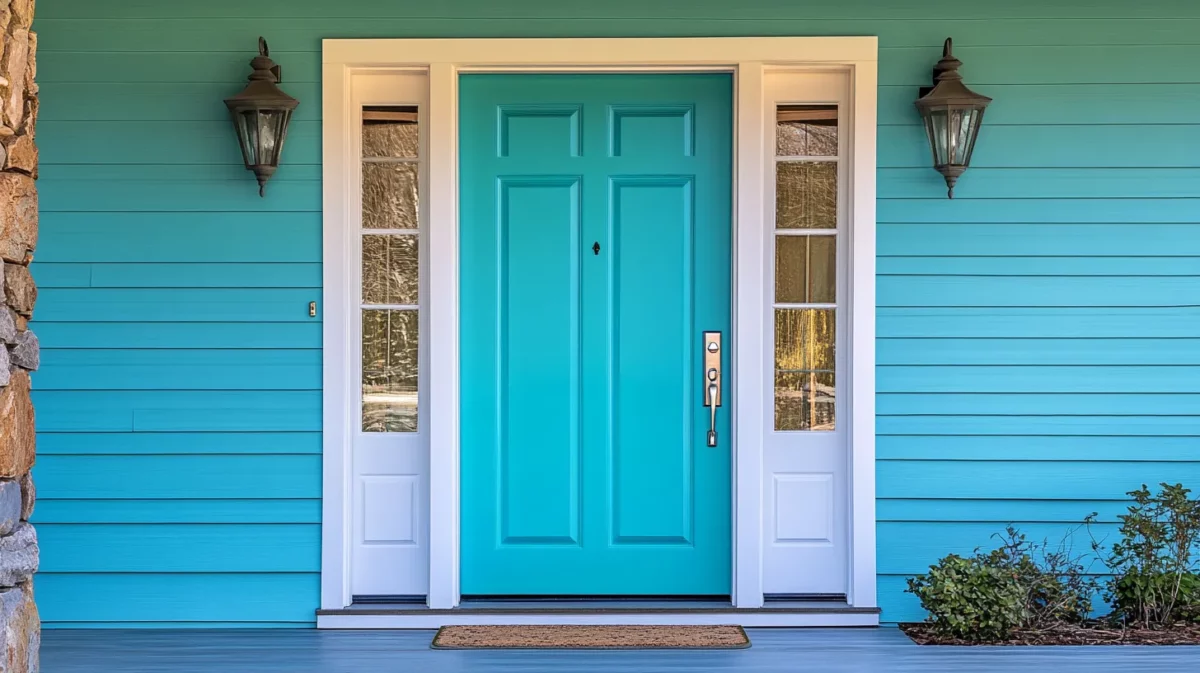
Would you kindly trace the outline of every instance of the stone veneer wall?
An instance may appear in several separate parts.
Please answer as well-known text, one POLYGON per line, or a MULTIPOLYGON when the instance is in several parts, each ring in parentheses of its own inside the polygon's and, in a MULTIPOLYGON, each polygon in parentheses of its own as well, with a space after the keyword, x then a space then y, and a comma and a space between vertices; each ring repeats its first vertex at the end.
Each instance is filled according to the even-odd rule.
POLYGON ((36 187, 38 156, 34 139, 38 105, 35 77, 36 36, 31 30, 35 0, 0 0, 0 39, 4 40, 0 68, 0 257, 3 304, 0 308, 0 415, 0 673, 31 673, 37 671, 41 624, 33 596, 33 575, 39 563, 36 533, 28 521, 33 510, 35 491, 30 471, 35 459, 34 413, 30 395, 30 371, 38 369, 39 342, 28 326, 38 291, 29 270, 37 238, 38 210, 36 187))

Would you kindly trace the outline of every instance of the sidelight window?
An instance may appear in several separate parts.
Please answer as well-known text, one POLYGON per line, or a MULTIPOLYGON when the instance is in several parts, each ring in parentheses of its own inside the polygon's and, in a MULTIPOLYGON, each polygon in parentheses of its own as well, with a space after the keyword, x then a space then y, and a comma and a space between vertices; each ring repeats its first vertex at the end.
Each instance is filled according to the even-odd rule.
POLYGON ((830 431, 835 429, 837 378, 835 352, 837 328, 839 169, 838 107, 831 105, 786 105, 776 108, 774 335, 774 424, 777 431, 830 431))
POLYGON ((416 106, 372 106, 362 109, 362 219, 361 242, 362 286, 361 301, 362 431, 367 432, 416 432, 418 428, 419 332, 420 291, 419 256, 419 120, 416 106))

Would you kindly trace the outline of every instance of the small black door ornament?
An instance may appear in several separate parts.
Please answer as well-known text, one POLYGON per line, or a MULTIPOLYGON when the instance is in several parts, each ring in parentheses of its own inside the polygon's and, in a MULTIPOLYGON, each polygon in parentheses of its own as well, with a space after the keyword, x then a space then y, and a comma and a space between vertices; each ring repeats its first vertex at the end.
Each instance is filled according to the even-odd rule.
POLYGON ((593 243, 595 244, 592 247, 594 254, 598 256, 600 253, 601 247, 598 241, 593 243))

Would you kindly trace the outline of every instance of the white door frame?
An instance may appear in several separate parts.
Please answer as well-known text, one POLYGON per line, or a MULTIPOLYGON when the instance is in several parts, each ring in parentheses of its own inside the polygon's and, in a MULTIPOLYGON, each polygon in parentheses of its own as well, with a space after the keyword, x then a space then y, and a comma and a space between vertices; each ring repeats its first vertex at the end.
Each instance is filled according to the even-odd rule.
POLYGON ((773 69, 845 72, 850 82, 850 172, 849 190, 850 278, 850 484, 848 602, 853 607, 876 608, 875 477, 875 246, 877 46, 876 37, 768 37, 762 38, 503 39, 384 39, 324 40, 323 45, 323 208, 324 398, 321 609, 336 610, 350 605, 350 439, 358 424, 358 391, 349 389, 345 367, 359 367, 357 335, 349 334, 358 305, 346 300, 359 290, 347 286, 352 264, 347 241, 359 233, 349 227, 358 189, 345 176, 358 174, 349 129, 357 130, 358 116, 351 103, 354 74, 416 71, 428 76, 428 109, 422 116, 427 142, 426 214, 427 286, 427 383, 420 402, 428 407, 429 465, 429 608, 450 610, 459 604, 459 396, 457 98, 458 74, 464 72, 721 71, 734 73, 735 95, 733 384, 733 603, 738 609, 763 607, 763 419, 772 401, 763 362, 769 358, 771 290, 761 269, 770 260, 774 203, 767 203, 762 186, 774 145, 774 130, 766 125, 764 74, 773 69))

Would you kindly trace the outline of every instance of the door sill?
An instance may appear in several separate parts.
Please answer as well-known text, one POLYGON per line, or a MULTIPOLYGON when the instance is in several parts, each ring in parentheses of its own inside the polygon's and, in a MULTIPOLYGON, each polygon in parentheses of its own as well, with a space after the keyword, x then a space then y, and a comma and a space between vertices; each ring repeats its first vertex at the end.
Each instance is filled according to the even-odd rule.
POLYGON ((731 624, 752 627, 805 627, 878 626, 880 609, 872 607, 857 607, 842 603, 814 601, 774 602, 760 608, 737 608, 728 603, 703 601, 695 602, 654 601, 568 602, 549 604, 540 601, 484 602, 468 601, 454 609, 435 609, 411 605, 354 605, 338 610, 317 610, 317 628, 344 629, 427 629, 450 625, 580 624, 585 625, 696 625, 731 624))

